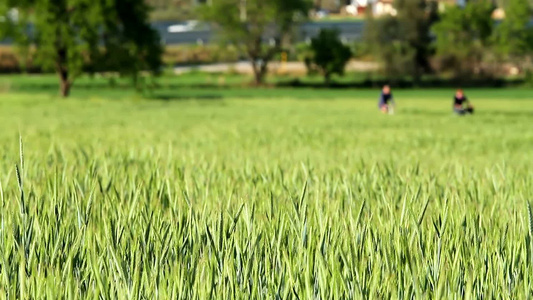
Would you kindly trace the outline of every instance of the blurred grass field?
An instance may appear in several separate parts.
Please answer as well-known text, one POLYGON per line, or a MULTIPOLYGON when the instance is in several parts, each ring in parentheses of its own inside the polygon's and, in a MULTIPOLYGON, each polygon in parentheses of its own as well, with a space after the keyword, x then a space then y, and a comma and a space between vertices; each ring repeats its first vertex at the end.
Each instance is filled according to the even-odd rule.
POLYGON ((10 299, 47 298, 62 294, 67 298, 164 298, 181 299, 232 298, 334 299, 389 298, 524 298, 533 293, 533 222, 526 203, 533 196, 533 143, 531 90, 481 89, 465 91, 477 109, 475 116, 461 117, 451 115, 451 90, 396 90, 397 115, 381 115, 377 109, 378 90, 267 89, 180 86, 154 92, 154 98, 137 96, 130 90, 78 88, 71 99, 58 99, 51 91, 15 90, 0 94, 1 200, 0 253, 0 294, 10 299), (23 166, 20 161, 19 135, 23 142, 23 166), (21 170, 21 183, 17 183, 16 166, 21 170))

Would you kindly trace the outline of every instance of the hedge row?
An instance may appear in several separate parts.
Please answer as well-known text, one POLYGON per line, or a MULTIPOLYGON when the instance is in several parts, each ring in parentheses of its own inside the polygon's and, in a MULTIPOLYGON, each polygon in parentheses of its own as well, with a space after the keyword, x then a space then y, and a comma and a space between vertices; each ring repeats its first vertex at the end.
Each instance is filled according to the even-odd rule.
POLYGON ((170 66, 189 64, 205 64, 223 62, 235 62, 242 58, 238 49, 234 46, 209 45, 197 46, 167 46, 163 55, 163 61, 165 65, 170 66))
POLYGON ((34 63, 35 59, 35 50, 29 50, 27 54, 23 55, 21 51, 19 51, 13 47, 9 46, 0 46, 0 73, 18 73, 23 71, 30 72, 39 72, 42 70, 34 63), (23 58, 26 57, 26 59, 23 58))
MULTIPOLYGON (((165 65, 172 66, 190 64, 204 64, 222 62, 235 62, 242 58, 237 48, 233 46, 226 47, 218 45, 206 45, 204 46, 170 46, 166 48, 162 59, 165 65)), ((17 73, 25 71, 30 73, 41 72, 41 69, 34 63, 35 59, 35 50, 28 51, 27 59, 23 59, 24 55, 17 49, 11 46, 0 46, 0 73, 17 73)))

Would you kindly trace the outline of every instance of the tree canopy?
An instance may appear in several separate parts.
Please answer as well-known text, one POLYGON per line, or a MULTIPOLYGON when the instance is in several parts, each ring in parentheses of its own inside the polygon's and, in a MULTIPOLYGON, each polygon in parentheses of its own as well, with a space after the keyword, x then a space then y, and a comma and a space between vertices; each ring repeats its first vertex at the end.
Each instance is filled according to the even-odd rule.
POLYGON ((506 58, 512 60, 519 59, 525 56, 529 56, 533 55, 533 28, 528 25, 532 19, 533 10, 527 0, 509 0, 505 9, 506 17, 499 26, 498 25, 495 31, 495 41, 498 52, 506 58))
POLYGON ((455 76, 463 78, 478 75, 486 76, 489 72, 485 70, 484 63, 491 55, 491 42, 494 30, 494 22, 491 16, 495 8, 491 1, 480 0, 478 1, 470 1, 464 8, 460 7, 454 7, 447 10, 441 17, 441 20, 433 28, 436 38, 435 45, 437 53, 442 59, 442 64, 448 69, 453 72, 455 76))
POLYGON ((60 91, 62 96, 67 97, 76 78, 85 71, 92 72, 97 71, 118 72, 124 75, 131 75, 137 83, 138 73, 142 71, 158 72, 161 64, 161 56, 162 50, 157 32, 151 28, 148 22, 148 15, 149 9, 143 0, 23 0, 15 6, 14 0, 9 0, 9 4, 4 6, 4 10, 16 7, 23 17, 15 22, 4 22, 4 32, 13 36, 20 46, 35 46, 37 53, 37 63, 47 70, 53 70, 58 74, 60 81, 60 91), (27 29, 30 23, 35 27, 31 35, 27 35, 27 29), (13 30, 14 26, 20 30, 13 30))
POLYGON ((367 16, 365 35, 365 40, 370 46, 371 51, 383 62, 386 75, 390 78, 396 78, 406 76, 410 76, 417 80, 425 73, 430 71, 429 57, 431 56, 431 41, 430 30, 431 26, 437 19, 437 9, 434 2, 423 0, 397 0, 395 3, 397 14, 393 16, 387 16, 379 19, 375 19, 370 15, 367 16))
POLYGON ((307 0, 212 0, 209 5, 204 5, 199 8, 199 12, 204 20, 214 23, 217 29, 222 34, 223 40, 241 48, 248 57, 253 69, 256 84, 262 84, 270 61, 282 49, 283 45, 288 43, 293 33, 293 27, 295 23, 306 18, 312 3, 307 0))

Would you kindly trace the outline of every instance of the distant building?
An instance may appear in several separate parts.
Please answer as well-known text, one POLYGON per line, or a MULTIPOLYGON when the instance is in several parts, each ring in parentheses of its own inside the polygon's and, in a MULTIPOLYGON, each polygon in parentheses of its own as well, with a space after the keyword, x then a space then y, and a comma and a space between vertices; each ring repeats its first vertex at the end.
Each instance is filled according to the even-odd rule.
POLYGON ((493 13, 492 18, 496 20, 501 20, 505 19, 505 13, 504 9, 500 8, 496 8, 493 13))
POLYGON ((356 16, 357 15, 364 15, 370 3, 370 0, 352 0, 346 7, 346 11, 348 14, 356 16))
POLYGON ((393 5, 395 0, 351 0, 351 2, 346 8, 346 12, 351 15, 364 15, 371 6, 372 8, 372 13, 374 16, 391 15, 395 16, 397 12, 393 5))
POLYGON ((394 0, 379 0, 373 3, 373 15, 376 16, 390 15, 394 16, 398 13, 397 12, 393 5, 394 4, 394 0))
POLYGON ((13 22, 18 22, 19 20, 19 10, 16 8, 10 8, 5 16, 1 16, 0 14, 0 22, 4 22, 7 20, 9 20, 13 22))
MULTIPOLYGON (((394 16, 398 13, 394 7, 394 0, 347 0, 348 2, 345 10, 347 14, 356 16, 359 15, 364 15, 367 11, 370 6, 373 10, 372 12, 374 16, 390 15, 394 16)), ((438 6, 440 11, 445 11, 446 7, 455 6, 465 7, 467 0, 433 0, 438 2, 438 6)), ((494 18, 498 19, 504 17, 504 13, 502 9, 497 9, 494 13, 494 18)))

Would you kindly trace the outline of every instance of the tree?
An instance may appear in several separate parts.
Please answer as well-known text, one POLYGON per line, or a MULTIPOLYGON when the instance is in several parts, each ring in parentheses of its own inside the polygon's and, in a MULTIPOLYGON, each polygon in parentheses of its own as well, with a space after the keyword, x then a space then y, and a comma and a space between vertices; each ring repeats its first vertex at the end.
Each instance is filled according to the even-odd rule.
POLYGON ((201 6, 199 10, 202 18, 207 21, 214 23, 226 41, 239 47, 247 56, 252 66, 256 85, 262 84, 268 69, 268 64, 274 57, 290 40, 295 23, 306 18, 311 2, 306 0, 212 0, 211 4, 201 6))
POLYGON ((24 23, 27 19, 26 10, 30 7, 34 0, 4 0, 0 2, 0 40, 8 38, 15 39, 21 43, 28 40, 28 36, 24 31, 24 27, 19 25, 24 23))
POLYGON ((436 2, 424 0, 397 0, 396 5, 398 22, 401 24, 400 29, 407 45, 411 49, 413 56, 413 61, 412 74, 417 82, 423 74, 431 71, 429 60, 431 53, 431 41, 430 30, 432 25, 438 18, 436 2))
POLYGON ((312 51, 311 63, 319 69, 320 73, 324 76, 326 84, 329 85, 331 81, 331 77, 334 73, 340 75, 344 74, 345 67, 351 57, 351 52, 350 48, 344 45, 339 38, 339 34, 338 30, 324 29, 320 31, 318 36, 312 39, 311 44, 311 53, 312 51))
MULTIPOLYGON (((149 7, 145 4, 143 0, 114 0, 113 4, 103 6, 102 12, 105 17, 103 24, 104 31, 101 37, 104 45, 103 51, 99 51, 92 67, 94 71, 114 71, 118 72, 122 75, 132 77, 135 87, 140 88, 139 74, 143 71, 149 71, 153 74, 158 74, 161 68, 162 62, 163 47, 158 32, 151 27, 148 20, 149 7)), ((105 3, 108 0, 99 0, 105 3)))
POLYGON ((336 12, 334 11, 339 11, 342 5, 340 0, 314 0, 313 7, 317 10, 325 9, 326 10, 336 12))
POLYGON ((475 74, 479 74, 483 75, 483 63, 487 56, 491 55, 491 37, 493 33, 494 22, 491 17, 494 7, 488 0, 480 0, 476 1, 470 1, 464 8, 456 7, 448 9, 441 17, 440 21, 434 25, 433 30, 436 36, 435 45, 437 53, 446 66, 454 71, 456 77, 467 77, 475 74))
POLYGON ((178 20, 187 20, 192 18, 194 13, 194 6, 201 1, 199 0, 146 0, 146 3, 154 8, 150 14, 151 20, 169 20, 173 21, 178 20))
MULTIPOLYGON (((36 31, 28 43, 36 46, 37 52, 37 62, 46 70, 55 70, 60 80, 60 92, 62 96, 67 97, 76 78, 85 71, 111 71, 131 75, 136 79, 139 72, 145 70, 155 73, 159 71, 162 50, 157 33, 148 24, 148 15, 149 10, 143 0, 26 0, 25 5, 19 7, 25 16, 30 16, 26 20, 32 19, 36 31)), ((22 21, 20 26, 24 28, 28 25, 22 21)))
POLYGON ((383 70, 386 76, 390 79, 397 79, 407 75, 412 75, 414 72, 414 57, 413 50, 403 38, 400 28, 400 25, 397 18, 389 16, 377 20, 369 19, 365 25, 365 40, 368 45, 367 48, 383 65, 383 70))
POLYGON ((365 31, 365 39, 374 53, 379 57, 384 64, 384 71, 388 77, 412 76, 415 81, 419 81, 423 74, 431 71, 429 60, 431 53, 431 41, 430 30, 431 26, 437 19, 437 8, 434 1, 422 0, 397 0, 395 3, 395 8, 398 13, 394 16, 388 16, 378 19, 374 19, 371 15, 367 15, 367 19, 365 31))
POLYGON ((531 71, 533 55, 533 29, 529 24, 532 14, 532 8, 527 0, 509 0, 505 10, 506 16, 502 23, 495 28, 494 35, 495 47, 502 58, 515 64, 519 64, 527 71, 531 71))

